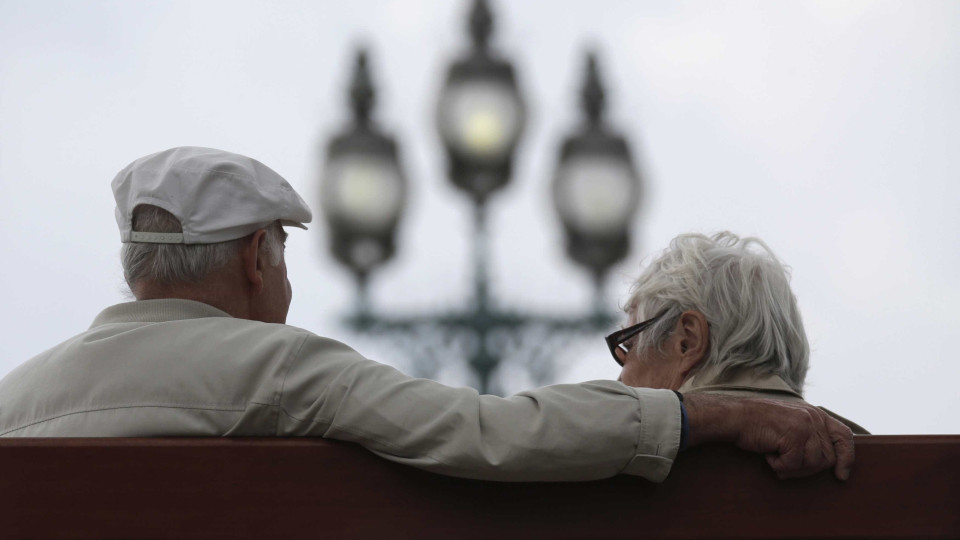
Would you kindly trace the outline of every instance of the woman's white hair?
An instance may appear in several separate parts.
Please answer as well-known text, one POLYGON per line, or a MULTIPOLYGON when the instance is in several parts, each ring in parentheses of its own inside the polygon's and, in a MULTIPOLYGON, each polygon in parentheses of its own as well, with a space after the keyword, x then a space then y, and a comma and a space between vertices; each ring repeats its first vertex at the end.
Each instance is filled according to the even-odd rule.
MULTIPOLYGON (((121 259, 126 283, 132 288, 136 282, 146 279, 166 284, 187 283, 196 283, 204 279, 209 273, 225 266, 237 256, 245 238, 209 244, 171 244, 125 243, 121 250, 121 259)), ((139 205, 134 210, 132 218, 133 230, 143 232, 182 232, 181 224, 175 216, 162 208, 150 205, 139 205)), ((283 251, 283 231, 278 221, 266 228, 264 254, 271 265, 275 266, 280 263, 283 251)))
POLYGON ((808 367, 809 347, 796 299, 789 286, 789 269, 781 263, 766 244, 757 238, 741 238, 729 232, 722 232, 710 237, 699 234, 684 234, 673 239, 669 247, 644 270, 634 285, 625 310, 641 322, 666 310, 665 316, 641 335, 637 346, 661 346, 670 335, 681 313, 687 310, 697 310, 706 317, 710 329, 708 355, 698 368, 717 367, 722 380, 741 370, 778 375, 797 392, 801 392, 808 367))

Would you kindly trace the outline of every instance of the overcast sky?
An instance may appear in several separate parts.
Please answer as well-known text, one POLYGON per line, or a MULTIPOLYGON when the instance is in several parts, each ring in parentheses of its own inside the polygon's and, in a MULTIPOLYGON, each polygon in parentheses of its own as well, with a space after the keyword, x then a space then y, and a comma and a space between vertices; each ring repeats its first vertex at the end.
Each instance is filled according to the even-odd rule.
MULTIPOLYGON (((776 2, 494 1, 496 46, 515 62, 530 114, 513 183, 492 205, 493 281, 504 306, 570 314, 589 304, 589 281, 565 259, 548 191, 560 140, 577 120, 576 99, 586 46, 596 47, 609 93, 609 119, 629 137, 642 168, 646 191, 631 258, 617 269, 608 289, 611 308, 622 302, 642 260, 681 232, 725 230, 762 237, 790 267, 812 348, 806 396, 878 433, 960 433, 960 360, 957 355, 960 171, 960 2, 776 2)), ((243 2, 63 2, 2 0, 0 4, 0 229, 4 242, 1 375, 37 353, 85 329, 103 307, 125 300, 110 181, 119 169, 142 155, 181 145, 208 146, 250 155, 283 174, 316 210, 322 145, 346 121, 345 90, 356 44, 368 43, 379 96, 376 117, 398 139, 413 194, 401 229, 399 257, 374 282, 374 302, 385 311, 440 309, 463 301, 467 293, 470 206, 448 185, 432 116, 444 68, 465 42, 466 1, 243 2)), ((288 323, 348 342, 364 354, 405 369, 404 358, 388 345, 351 335, 337 321, 352 303, 352 280, 328 257, 322 223, 305 232, 291 231, 287 254, 294 296, 288 323)), ((570 347, 557 382, 616 377, 617 371, 599 335, 570 347)), ((456 385, 466 380, 453 362, 441 377, 456 385)), ((508 381, 508 390, 521 390, 525 380, 508 381)))

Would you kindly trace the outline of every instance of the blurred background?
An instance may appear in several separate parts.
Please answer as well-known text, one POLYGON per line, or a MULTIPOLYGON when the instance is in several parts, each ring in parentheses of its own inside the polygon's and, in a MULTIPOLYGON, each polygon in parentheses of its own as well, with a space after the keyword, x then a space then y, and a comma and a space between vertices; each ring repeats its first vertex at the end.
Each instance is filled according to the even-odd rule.
MULTIPOLYGON (((805 396, 878 433, 960 433, 960 368, 954 355, 960 287, 952 275, 960 262, 960 130, 960 4, 953 2, 661 2, 556 0, 493 2, 490 47, 510 63, 526 121, 513 149, 510 180, 485 200, 486 266, 491 308, 592 322, 597 304, 594 276, 570 260, 552 195, 562 142, 582 128, 587 51, 595 51, 609 131, 623 137, 642 187, 635 217, 627 222, 630 252, 607 272, 599 301, 615 314, 642 262, 680 233, 728 231, 762 237, 791 268, 812 351, 805 396)), ((287 323, 347 342, 366 356, 409 372, 426 371, 450 385, 477 384, 465 358, 441 353, 427 369, 412 362, 409 346, 358 330, 356 280, 330 252, 330 227, 321 214, 321 178, 330 178, 330 140, 352 130, 358 49, 365 47, 376 130, 393 140, 407 200, 395 231, 395 255, 367 279, 368 312, 390 316, 445 313, 469 305, 475 293, 475 202, 448 179, 450 137, 437 128, 451 65, 472 49, 468 23, 472 1, 242 2, 16 2, 0 0, 0 227, 3 243, 0 376, 34 355, 87 328, 100 309, 126 299, 109 183, 118 170, 140 156, 182 144, 215 147, 255 157, 286 177, 314 209, 314 225, 288 239, 287 262, 295 293, 287 323)), ((621 321, 570 336, 541 336, 551 369, 538 374, 511 362, 494 376, 497 391, 509 394, 535 384, 617 377, 618 371, 601 337, 621 321)))

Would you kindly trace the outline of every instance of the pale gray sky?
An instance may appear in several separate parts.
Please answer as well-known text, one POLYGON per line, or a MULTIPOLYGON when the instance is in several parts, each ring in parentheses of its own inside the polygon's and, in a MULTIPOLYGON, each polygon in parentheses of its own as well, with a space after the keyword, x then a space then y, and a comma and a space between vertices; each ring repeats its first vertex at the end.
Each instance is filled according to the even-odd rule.
MULTIPOLYGON (((514 59, 531 113, 513 183, 491 210, 496 294, 518 308, 572 312, 587 306, 589 287, 584 274, 566 262, 547 193, 559 140, 572 125, 585 45, 599 49, 614 123, 630 136, 646 177, 646 196, 634 254, 610 283, 611 306, 622 300, 642 258, 663 247, 679 232, 727 230, 762 237, 791 268, 813 351, 806 396, 880 433, 960 433, 959 363, 955 354, 960 287, 952 274, 960 262, 960 166, 957 149, 960 145, 960 2, 770 2, 502 1, 494 2, 497 46, 514 59)), ((346 117, 344 90, 355 44, 367 42, 380 95, 377 118, 399 138, 413 193, 400 238, 400 256, 376 281, 373 294, 384 309, 428 309, 449 306, 466 296, 469 207, 447 184, 432 116, 443 70, 464 39, 465 1, 262 2, 61 2, 0 0, 0 225, 6 256, 0 275, 6 287, 0 312, 3 335, 0 376, 35 354, 86 328, 101 308, 124 299, 110 181, 121 167, 143 155, 181 144, 216 147, 256 157, 285 176, 316 209, 319 148, 346 117)), ((288 263, 295 292, 289 323, 344 340, 378 361, 404 365, 391 348, 352 336, 336 323, 353 298, 350 280, 327 256, 322 224, 289 237, 288 263)), ((617 376, 600 337, 573 346, 560 382, 617 376)), ((443 375, 451 383, 464 381, 455 366, 443 375)))

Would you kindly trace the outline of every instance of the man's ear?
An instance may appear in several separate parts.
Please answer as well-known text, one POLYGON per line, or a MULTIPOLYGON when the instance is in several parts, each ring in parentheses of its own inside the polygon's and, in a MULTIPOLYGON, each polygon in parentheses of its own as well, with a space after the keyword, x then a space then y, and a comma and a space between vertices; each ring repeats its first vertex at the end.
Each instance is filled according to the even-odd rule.
POLYGON ((251 235, 243 244, 240 251, 243 276, 255 294, 259 294, 262 290, 264 285, 263 280, 263 266, 265 262, 261 256, 261 250, 262 244, 266 241, 265 237, 266 231, 261 228, 251 235))
POLYGON ((678 344, 681 364, 680 366, 684 379, 706 359, 709 349, 709 325, 705 317, 701 312, 694 310, 689 310, 682 313, 678 321, 676 331, 680 338, 678 344))

